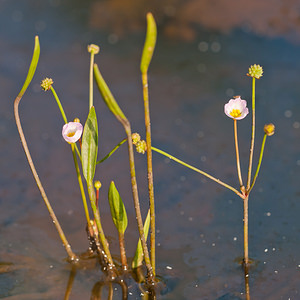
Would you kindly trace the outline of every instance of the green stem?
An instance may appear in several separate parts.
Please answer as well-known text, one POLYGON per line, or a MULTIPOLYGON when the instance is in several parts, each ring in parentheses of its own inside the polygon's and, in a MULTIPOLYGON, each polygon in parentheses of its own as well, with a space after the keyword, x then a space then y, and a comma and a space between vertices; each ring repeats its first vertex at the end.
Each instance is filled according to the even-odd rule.
POLYGON ((252 126, 251 143, 250 148, 249 163, 248 172, 247 185, 246 189, 248 193, 249 192, 251 180, 251 176, 253 160, 254 145, 255 135, 255 79, 253 76, 252 83, 252 126))
MULTIPOLYGON (((53 87, 52 85, 50 88, 56 101, 62 116, 65 123, 66 125, 68 122, 68 121, 65 113, 60 100, 54 88, 53 87)), ((76 144, 75 143, 75 148, 78 156, 80 159, 81 161, 81 156, 78 148, 76 144)))
POLYGON ((239 153, 238 139, 237 128, 237 121, 238 120, 234 119, 234 137, 235 143, 236 157, 237 167, 238 177, 240 185, 241 190, 244 190, 243 182, 241 172, 240 162, 239 153))
POLYGON ((97 227, 99 235, 100 240, 104 251, 107 257, 108 262, 112 268, 115 268, 112 258, 109 248, 108 243, 104 234, 104 233, 101 222, 100 217, 99 211, 96 205, 96 196, 93 184, 92 182, 87 182, 87 187, 92 209, 94 214, 95 220, 97 227))
POLYGON ((132 189, 134 204, 138 226, 139 233, 142 246, 143 250, 145 263, 147 268, 149 280, 153 282, 153 278, 154 276, 151 263, 148 249, 145 238, 142 219, 140 206, 138 192, 136 177, 135 170, 134 156, 132 140, 131 135, 132 137, 131 128, 129 122, 127 121, 128 122, 124 122, 124 127, 127 135, 128 145, 129 159, 131 178, 132 189))
POLYGON ((127 258, 126 257, 125 244, 124 233, 119 231, 119 242, 120 252, 122 267, 123 270, 126 271, 128 270, 127 258))
POLYGON ((93 71, 94 59, 94 55, 95 55, 93 51, 91 51, 90 67, 89 80, 89 110, 93 105, 93 71))
POLYGON ((82 198, 83 202, 83 204, 87 221, 88 227, 90 224, 90 219, 87 202, 85 193, 79 168, 77 159, 75 149, 75 144, 73 143, 72 142, 71 146, 73 157, 75 167, 78 181, 82 198))
POLYGON ((259 159, 258 165, 254 176, 253 179, 252 183, 250 187, 249 192, 251 191, 255 183, 260 169, 263 156, 265 144, 267 136, 267 134, 265 134, 263 138, 259 159))
POLYGON ((234 188, 218 179, 199 169, 190 165, 163 151, 159 149, 152 146, 151 148, 153 152, 154 151, 157 152, 167 157, 188 168, 205 176, 223 186, 229 189, 235 193, 243 199, 244 199, 244 195, 234 188))
POLYGON ((94 68, 94 73, 97 84, 104 101, 108 107, 115 116, 121 123, 125 131, 127 136, 130 170, 132 190, 134 205, 135 209, 138 228, 143 250, 145 263, 146 265, 148 276, 148 281, 150 284, 154 284, 154 279, 152 267, 150 261, 149 253, 145 239, 143 228, 143 223, 141 215, 140 205, 139 201, 135 171, 134 156, 132 140, 131 133, 131 128, 130 123, 120 108, 113 96, 102 76, 97 65, 95 63, 94 68))
POLYGON ((248 195, 243 199, 244 209, 244 220, 243 218, 244 226, 244 265, 247 267, 249 263, 248 246, 248 203, 249 197, 248 195))
POLYGON ((124 139, 111 150, 105 157, 95 163, 97 164, 101 163, 110 157, 121 145, 127 141, 127 138, 124 139))
POLYGON ((142 75, 143 94, 144 102, 145 128, 146 126, 146 143, 148 151, 147 152, 147 162, 148 184, 149 199, 150 215, 150 229, 151 227, 150 236, 151 261, 154 277, 155 275, 155 218, 155 205, 154 196, 153 173, 152 161, 151 140, 151 126, 150 119, 149 100, 148 83, 148 79, 147 72, 143 72, 142 75))
POLYGON ((52 88, 50 88, 53 94, 58 106, 62 116, 65 123, 68 123, 67 118, 65 114, 64 110, 62 106, 58 96, 56 92, 52 86, 50 87, 52 88))

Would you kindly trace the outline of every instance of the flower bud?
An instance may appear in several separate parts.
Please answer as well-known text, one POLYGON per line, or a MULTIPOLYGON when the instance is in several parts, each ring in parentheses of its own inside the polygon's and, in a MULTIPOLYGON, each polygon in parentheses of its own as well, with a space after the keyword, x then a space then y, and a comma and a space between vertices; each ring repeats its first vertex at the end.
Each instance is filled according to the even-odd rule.
POLYGON ((268 136, 272 136, 275 132, 275 125, 271 123, 270 124, 266 124, 264 127, 264 131, 268 136))
POLYGON ((89 44, 87 48, 89 53, 98 54, 100 50, 100 47, 94 44, 91 44, 90 46, 89 44))
POLYGON ((132 136, 132 141, 135 146, 141 139, 140 135, 137 133, 133 133, 132 136))
POLYGON ((259 65, 253 64, 255 65, 251 65, 249 69, 249 73, 246 75, 257 79, 260 79, 262 77, 263 73, 263 68, 259 65))
POLYGON ((43 81, 42 79, 41 86, 44 91, 46 91, 50 90, 53 83, 53 80, 50 78, 45 78, 43 81))
POLYGON ((98 180, 94 182, 94 186, 96 190, 99 190, 100 189, 102 185, 100 181, 98 180))
POLYGON ((143 153, 145 153, 147 149, 146 142, 143 140, 142 140, 136 143, 136 151, 139 153, 145 154, 143 153))

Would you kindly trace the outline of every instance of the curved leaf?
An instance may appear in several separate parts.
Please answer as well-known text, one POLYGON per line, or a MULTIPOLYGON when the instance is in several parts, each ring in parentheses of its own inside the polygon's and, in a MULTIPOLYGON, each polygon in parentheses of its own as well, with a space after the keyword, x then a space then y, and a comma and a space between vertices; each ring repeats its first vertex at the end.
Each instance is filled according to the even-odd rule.
POLYGON ((34 50, 31 62, 28 73, 22 88, 18 95, 18 97, 22 97, 27 89, 35 73, 37 66, 39 58, 40 52, 40 47, 39 40, 38 36, 35 36, 35 43, 34 50))
POLYGON ((142 73, 146 73, 148 70, 153 54, 155 47, 157 36, 157 30, 155 21, 153 16, 151 13, 147 13, 147 30, 144 47, 142 55, 140 68, 142 73))
POLYGON ((113 180, 111 183, 109 189, 108 198, 110 206, 112 218, 115 225, 118 231, 124 234, 125 231, 128 223, 127 216, 124 204, 116 187, 113 180))

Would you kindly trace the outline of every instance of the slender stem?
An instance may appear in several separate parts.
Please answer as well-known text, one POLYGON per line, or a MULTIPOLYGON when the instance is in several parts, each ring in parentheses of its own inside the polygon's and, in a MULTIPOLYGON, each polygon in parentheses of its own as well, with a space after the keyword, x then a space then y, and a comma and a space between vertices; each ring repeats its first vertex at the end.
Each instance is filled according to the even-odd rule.
MULTIPOLYGON (((78 148, 76 144, 75 145, 75 149, 78 156, 81 162, 81 153, 80 153, 78 148)), ((80 141, 80 140, 79 139, 79 141, 80 141)), ((80 143, 80 145, 81 145, 81 144, 80 143)))
POLYGON ((67 118, 65 114, 64 110, 62 106, 58 96, 56 92, 52 86, 51 85, 51 90, 53 94, 58 106, 62 116, 65 123, 68 123, 67 118))
POLYGON ((97 227, 99 235, 100 240, 104 251, 107 257, 108 262, 111 266, 113 268, 115 267, 110 252, 108 243, 104 234, 100 218, 100 214, 98 208, 97 210, 96 201, 96 196, 93 184, 92 182, 87 182, 87 186, 91 204, 92 209, 94 214, 95 220, 97 227))
POLYGON ((124 139, 109 152, 105 157, 95 163, 97 164, 101 163, 111 156, 121 145, 127 141, 127 138, 124 139))
POLYGON ((90 67, 89 78, 89 110, 93 105, 93 71, 94 59, 94 55, 95 55, 93 51, 91 51, 90 67))
POLYGON ((132 140, 131 135, 131 128, 129 122, 124 120, 123 123, 127 135, 128 145, 129 159, 131 178, 132 190, 135 210, 139 233, 143 250, 145 263, 147 268, 148 275, 148 279, 151 283, 152 282, 154 277, 152 267, 150 260, 148 248, 146 242, 143 228, 143 224, 140 207, 138 192, 136 177, 135 171, 134 156, 132 140))
POLYGON ((36 170, 28 148, 24 133, 22 128, 18 110, 19 102, 20 104, 21 97, 18 96, 15 100, 14 105, 14 111, 16 123, 19 133, 24 150, 34 178, 39 189, 43 199, 58 233, 69 257, 70 261, 77 261, 78 257, 74 253, 72 250, 70 245, 65 236, 65 235, 51 206, 44 189, 38 175, 36 170))
POLYGON ((240 162, 239 153, 238 139, 237 128, 237 121, 238 120, 234 119, 234 137, 235 143, 236 157, 237 167, 238 177, 241 189, 243 189, 243 182, 241 172, 240 162))
POLYGON ((165 152, 159 149, 152 146, 151 149, 156 152, 157 152, 167 157, 188 168, 205 176, 223 186, 229 189, 235 193, 243 199, 245 196, 237 190, 229 185, 216 178, 201 170, 188 164, 165 152))
POLYGON ((151 261, 154 277, 155 275, 155 218, 155 205, 154 196, 153 173, 152 161, 151 140, 151 128, 150 117, 149 100, 148 83, 148 79, 147 72, 143 72, 142 75, 143 94, 144 102, 145 125, 146 129, 146 143, 148 151, 147 152, 147 162, 148 184, 149 199, 150 215, 150 229, 151 227, 150 236, 151 261))
POLYGON ((131 128, 130 123, 120 108, 104 80, 99 70, 97 65, 95 63, 94 67, 94 71, 95 77, 99 90, 102 95, 103 99, 109 108, 115 116, 121 123, 125 131, 127 136, 128 146, 129 159, 131 179, 132 191, 135 210, 139 233, 142 245, 144 256, 146 266, 148 275, 148 281, 150 284, 154 284, 154 278, 148 250, 144 235, 143 226, 139 201, 137 186, 135 171, 133 145, 131 135, 131 128))
MULTIPOLYGON (((65 113, 60 100, 54 88, 53 87, 52 85, 50 88, 56 101, 62 116, 65 123, 66 125, 68 122, 68 121, 65 113)), ((76 144, 75 143, 75 148, 78 155, 81 161, 81 156, 78 148, 76 144)))
POLYGON ((78 181, 82 198, 83 202, 83 204, 87 221, 87 224, 90 224, 90 219, 87 202, 85 193, 79 168, 77 159, 75 149, 75 144, 73 143, 72 142, 71 146, 73 157, 75 167, 78 181))
POLYGON ((255 135, 255 79, 253 76, 252 83, 252 128, 251 143, 250 148, 249 163, 248 172, 247 185, 246 190, 249 191, 250 187, 251 180, 251 176, 253 160, 254 145, 255 135))
POLYGON ((246 300, 250 300, 250 293, 249 278, 249 273, 248 266, 244 266, 244 272, 245 286, 245 290, 246 300))
POLYGON ((265 144, 267 136, 267 134, 264 134, 263 140, 262 142, 261 149, 260 153, 259 160, 255 174, 253 178, 253 180, 249 190, 249 192, 251 191, 255 183, 260 169, 263 156, 265 144))
POLYGON ((113 286, 111 282, 109 282, 108 285, 108 291, 109 289, 108 294, 108 298, 106 299, 111 300, 113 299, 113 286))
POLYGON ((244 265, 247 266, 248 266, 249 262, 248 249, 248 203, 249 197, 248 195, 243 199, 244 209, 244 217, 243 221, 244 225, 244 265))
POLYGON ((120 252, 122 267, 124 271, 128 270, 128 267, 126 255, 125 246, 124 233, 123 233, 119 231, 119 242, 120 252))

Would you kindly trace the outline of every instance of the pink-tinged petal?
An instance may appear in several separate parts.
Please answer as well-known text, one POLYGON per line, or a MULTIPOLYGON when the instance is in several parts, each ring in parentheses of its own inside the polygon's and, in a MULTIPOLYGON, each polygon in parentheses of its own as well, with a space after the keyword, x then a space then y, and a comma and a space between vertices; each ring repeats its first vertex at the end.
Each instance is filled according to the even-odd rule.
POLYGON ((247 102, 246 100, 242 100, 239 96, 238 98, 228 100, 230 101, 224 105, 224 113, 229 117, 233 119, 240 120, 246 117, 249 112, 248 108, 247 107, 247 102))
POLYGON ((62 135, 66 142, 70 143, 74 143, 78 141, 79 140, 81 136, 83 131, 83 127, 81 123, 77 122, 69 122, 63 126, 62 133, 62 135))

